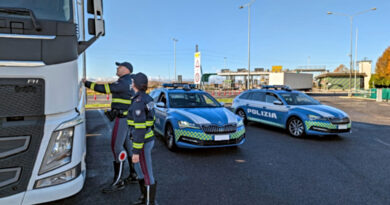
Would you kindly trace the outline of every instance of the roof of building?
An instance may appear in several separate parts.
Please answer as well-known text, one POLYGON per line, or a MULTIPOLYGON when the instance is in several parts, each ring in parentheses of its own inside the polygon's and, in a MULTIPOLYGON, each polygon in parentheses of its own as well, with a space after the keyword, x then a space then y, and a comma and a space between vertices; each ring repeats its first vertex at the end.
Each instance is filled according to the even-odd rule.
MULTIPOLYGON (((327 72, 329 73, 324 73, 319 75, 315 77, 316 79, 328 77, 349 77, 350 75, 350 73, 344 73, 346 72, 341 73, 333 72, 327 72)), ((364 73, 356 73, 357 78, 358 77, 365 77, 368 76, 364 73)), ((355 73, 352 73, 352 77, 354 77, 355 75, 355 73)))

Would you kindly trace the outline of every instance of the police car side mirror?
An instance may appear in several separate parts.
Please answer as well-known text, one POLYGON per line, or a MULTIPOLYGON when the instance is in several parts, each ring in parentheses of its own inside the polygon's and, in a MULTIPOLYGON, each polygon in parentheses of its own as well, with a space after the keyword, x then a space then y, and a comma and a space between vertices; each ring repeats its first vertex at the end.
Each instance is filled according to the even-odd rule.
POLYGON ((160 108, 165 108, 165 103, 163 102, 159 102, 155 105, 160 108))
POLYGON ((283 105, 283 103, 281 101, 277 100, 273 101, 273 104, 276 105, 283 105))
POLYGON ((224 107, 225 105, 225 103, 221 102, 220 103, 221 107, 224 107))

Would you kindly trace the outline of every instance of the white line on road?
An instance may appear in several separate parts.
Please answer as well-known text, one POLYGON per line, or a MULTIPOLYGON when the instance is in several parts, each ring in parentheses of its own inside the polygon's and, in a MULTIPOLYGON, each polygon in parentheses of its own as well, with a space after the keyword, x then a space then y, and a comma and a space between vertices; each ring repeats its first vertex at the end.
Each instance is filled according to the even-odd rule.
POLYGON ((386 146, 389 146, 390 148, 390 144, 383 141, 377 138, 375 138, 376 141, 386 146))
POLYGON ((104 121, 106 126, 109 131, 108 133, 112 133, 112 129, 110 125, 111 124, 108 120, 104 114, 104 110, 100 109, 98 111, 104 121))

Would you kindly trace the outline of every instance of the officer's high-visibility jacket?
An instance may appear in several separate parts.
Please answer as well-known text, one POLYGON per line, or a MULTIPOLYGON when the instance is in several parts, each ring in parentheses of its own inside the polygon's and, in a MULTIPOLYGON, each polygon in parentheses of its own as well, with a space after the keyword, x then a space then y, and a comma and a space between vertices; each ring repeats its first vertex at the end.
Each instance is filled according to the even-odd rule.
POLYGON ((112 94, 112 99, 111 108, 113 109, 124 110, 128 110, 129 106, 131 103, 131 98, 134 94, 134 92, 132 88, 131 90, 131 85, 132 81, 130 75, 130 73, 119 78, 116 82, 112 83, 101 84, 97 84, 94 82, 87 81, 85 82, 85 86, 95 91, 102 93, 112 94))
POLYGON ((145 143, 152 141, 155 137, 153 132, 152 127, 154 123, 153 99, 147 94, 145 92, 139 91, 135 95, 132 99, 132 103, 129 108, 128 114, 128 118, 127 122, 130 127, 131 133, 133 140, 133 153, 139 154, 145 143))

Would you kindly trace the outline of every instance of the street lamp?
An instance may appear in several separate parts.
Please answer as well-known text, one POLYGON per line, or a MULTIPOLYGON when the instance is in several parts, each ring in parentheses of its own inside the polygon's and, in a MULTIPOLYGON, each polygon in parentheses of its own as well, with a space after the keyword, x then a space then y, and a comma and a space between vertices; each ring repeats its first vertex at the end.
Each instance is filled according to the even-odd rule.
POLYGON ((176 68, 176 42, 178 42, 178 39, 173 38, 172 40, 174 41, 174 73, 175 77, 174 75, 174 81, 178 82, 177 81, 176 68))
POLYGON ((248 9, 248 76, 247 89, 250 89, 250 80, 251 82, 250 73, 250 10, 251 6, 255 1, 256 0, 252 0, 252 1, 246 4, 239 7, 239 9, 242 9, 247 7, 248 9))
MULTIPOLYGON (((350 59, 350 69, 349 84, 350 92, 351 94, 352 84, 351 86, 352 81, 352 77, 353 61, 352 55, 353 49, 353 18, 356 16, 366 13, 370 11, 373 11, 377 9, 375 8, 370 8, 372 9, 362 11, 351 15, 346 14, 342 13, 329 12, 326 14, 330 15, 334 15, 345 16, 349 18, 350 20, 351 37, 350 54, 349 53, 350 59)), ((355 85, 356 87, 356 82, 355 85)))

